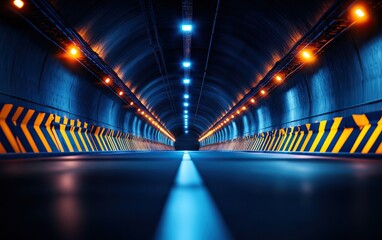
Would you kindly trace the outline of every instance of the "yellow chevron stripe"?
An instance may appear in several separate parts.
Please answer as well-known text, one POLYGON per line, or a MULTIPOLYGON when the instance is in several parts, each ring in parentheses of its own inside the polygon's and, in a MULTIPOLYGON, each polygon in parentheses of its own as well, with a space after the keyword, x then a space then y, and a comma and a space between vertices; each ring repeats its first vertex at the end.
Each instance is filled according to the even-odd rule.
POLYGON ((123 147, 121 139, 121 132, 119 132, 119 135, 116 140, 118 144, 118 150, 122 151, 123 149, 123 147))
POLYGON ((281 147, 283 146, 284 142, 287 137, 287 133, 283 128, 282 130, 282 137, 278 147, 277 146, 277 151, 280 151, 281 147))
POLYGON ((371 127, 371 125, 365 125, 359 134, 351 150, 350 149, 350 153, 354 153, 357 149, 361 143, 368 131, 371 127))
POLYGON ((273 147, 276 143, 277 139, 276 135, 277 135, 278 130, 275 130, 272 136, 272 140, 270 144, 267 149, 267 151, 271 151, 273 147))
POLYGON ((68 121, 69 122, 68 118, 64 117, 63 123, 64 125, 68 125, 68 121))
POLYGON ((56 130, 54 126, 52 126, 52 132, 54 136, 55 140, 56 138, 56 142, 58 145, 58 149, 61 151, 59 152, 64 152, 63 146, 62 145, 57 134, 56 130))
POLYGON ((57 115, 55 115, 55 119, 53 120, 57 123, 61 123, 60 122, 61 117, 57 115))
POLYGON ((376 151, 376 153, 381 154, 382 154, 382 141, 381 143, 376 151))
POLYGON ((261 145, 264 139, 264 134, 261 134, 259 138, 258 142, 256 146, 256 151, 259 151, 261 145))
POLYGON ((114 130, 112 131, 111 139, 114 145, 114 150, 117 151, 119 150, 119 148, 116 141, 116 137, 113 137, 112 136, 114 136, 114 132, 116 132, 114 130))
POLYGON ((102 135, 101 135, 104 140, 108 150, 111 151, 109 150, 113 150, 112 149, 108 141, 108 135, 107 137, 109 130, 105 128, 105 133, 102 135))
POLYGON ((294 131, 294 127, 291 127, 289 132, 288 133, 288 138, 284 146, 282 151, 285 151, 290 141, 290 140, 292 137, 294 131))
POLYGON ((90 139, 93 144, 94 150, 95 151, 99 151, 98 147, 97 146, 96 141, 94 139, 93 134, 90 134, 94 131, 93 130, 95 127, 93 124, 89 132, 87 129, 87 137, 88 135, 90 139))
POLYGON ((26 151, 23 145, 18 137, 16 137, 16 140, 20 148, 22 153, 26 153, 26 151))
POLYGON ((325 120, 323 121, 321 121, 319 125, 319 130, 317 135, 309 151, 310 152, 314 152, 316 148, 319 143, 325 132, 325 128, 327 121, 325 120))
POLYGON ((43 133, 40 128, 40 126, 45 116, 45 113, 39 113, 34 123, 34 128, 36 132, 44 146, 47 152, 52 152, 52 150, 45 137, 43 133))
POLYGON ((60 124, 60 132, 63 137, 66 144, 70 152, 74 152, 74 150, 68 137, 65 130, 66 125, 60 124))
POLYGON ((294 143, 295 143, 299 133, 298 129, 297 131, 294 132, 294 138, 293 136, 292 141, 287 151, 291 151, 294 145, 294 143))
POLYGON ((17 126, 17 121, 24 109, 23 107, 18 107, 16 111, 12 117, 12 121, 15 126, 17 126))
POLYGON ((251 142, 250 149, 248 150, 253 151, 256 144, 257 138, 257 137, 258 136, 254 135, 251 142))
POLYGON ((26 138, 34 153, 39 153, 39 149, 38 149, 36 144, 27 127, 27 125, 33 115, 35 111, 33 110, 28 110, 26 115, 23 120, 21 124, 21 128, 26 138))
POLYGON ((82 128, 79 127, 78 132, 77 132, 80 138, 80 139, 85 151, 88 152, 89 152, 89 150, 85 141, 82 135, 82 128))
POLYGON ((114 151, 117 151, 117 149, 114 139, 113 135, 114 137, 114 130, 111 130, 109 136, 109 140, 111 144, 114 151))
POLYGON ((56 145, 57 149, 61 151, 62 147, 62 146, 60 147, 61 144, 60 143, 58 138, 56 137, 58 136, 55 137, 51 129, 51 124, 54 119, 54 115, 52 114, 50 114, 45 124, 46 129, 48 132, 48 134, 54 143, 56 145))
POLYGON ((282 130, 278 130, 278 136, 276 141, 273 147, 272 146, 272 151, 276 151, 275 150, 277 147, 279 143, 282 136, 281 131, 282 130))
POLYGON ((107 138, 110 146, 111 148, 109 149, 114 151, 115 150, 114 147, 111 135, 112 130, 110 129, 109 129, 107 134, 107 138))
POLYGON ((74 132, 75 127, 73 126, 74 125, 74 122, 75 121, 71 122, 73 125, 72 124, 70 129, 70 131, 69 129, 70 134, 72 137, 78 150, 78 151, 82 152, 82 149, 76 136, 74 132))
POLYGON ((377 127, 372 134, 364 147, 362 151, 362 153, 369 153, 370 150, 381 133, 382 129, 382 118, 381 118, 378 123, 377 127))
POLYGON ((267 136, 265 140, 263 145, 262 146, 261 150, 264 151, 265 151, 266 147, 270 141, 271 137, 271 134, 267 133, 267 136))
POLYGON ((313 134, 313 131, 308 131, 307 137, 306 138, 300 150, 300 152, 306 151, 305 150, 305 149, 309 141, 313 134))
POLYGON ((342 121, 343 118, 341 117, 337 117, 339 118, 334 118, 334 122, 326 139, 320 150, 321 153, 326 152, 334 138, 337 133, 338 129, 339 126, 342 121))
POLYGON ((0 143, 0 153, 7 153, 1 142, 0 143))
POLYGON ((305 133, 303 132, 305 131, 300 131, 299 135, 300 135, 298 138, 297 142, 294 147, 292 151, 294 152, 298 150, 297 149, 301 142, 305 133))
POLYGON ((109 151, 109 149, 105 142, 103 132, 104 134, 105 128, 102 128, 100 135, 101 142, 102 142, 104 147, 106 151, 109 151))
POLYGON ((75 120, 70 120, 70 126, 75 126, 75 120))
POLYGON ((87 141, 92 151, 95 151, 93 150, 97 147, 96 146, 95 144, 93 148, 93 142, 91 141, 90 140, 88 136, 88 130, 86 129, 84 134, 87 141))
POLYGON ((334 147, 332 151, 333 153, 337 153, 340 152, 340 151, 347 140, 353 131, 355 129, 351 128, 345 128, 342 133, 340 137, 334 147))
POLYGON ((16 139, 13 134, 6 122, 5 120, 8 116, 13 107, 13 105, 11 104, 5 104, 2 109, 0 113, 0 126, 4 133, 8 141, 11 145, 15 153, 20 153, 20 149, 17 143, 16 139))
POLYGON ((97 127, 96 129, 95 136, 98 143, 101 148, 101 151, 104 151, 104 149, 99 137, 100 127, 97 127))
POLYGON ((133 150, 132 145, 130 143, 129 134, 126 134, 125 139, 128 149, 129 150, 133 150))

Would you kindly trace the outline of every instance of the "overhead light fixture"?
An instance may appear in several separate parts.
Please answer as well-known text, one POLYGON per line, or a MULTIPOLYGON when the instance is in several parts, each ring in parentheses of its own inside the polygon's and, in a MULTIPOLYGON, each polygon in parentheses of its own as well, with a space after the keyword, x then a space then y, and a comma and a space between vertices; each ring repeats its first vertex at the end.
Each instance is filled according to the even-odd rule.
POLYGON ((301 58, 306 62, 312 62, 314 60, 314 56, 312 52, 313 51, 307 50, 303 50, 301 53, 301 58))
POLYGON ((187 32, 191 32, 193 27, 192 26, 191 24, 183 24, 182 27, 182 31, 187 32))
POLYGON ((187 84, 186 85, 190 84, 191 80, 189 78, 185 78, 184 80, 183 78, 183 84, 187 84))
POLYGON ((187 99, 189 99, 189 94, 184 94, 184 98, 187 99))
POLYGON ((264 95, 266 94, 266 91, 265 90, 261 90, 261 94, 264 95))
POLYGON ((184 132, 187 134, 190 132, 186 131, 184 132))
POLYGON ((132 102, 130 103, 131 107, 134 103, 132 102))
POLYGON ((119 94, 121 97, 123 95, 123 91, 120 91, 119 94))
POLYGON ((275 77, 275 79, 279 82, 281 82, 283 79, 283 77, 279 74, 278 73, 275 77))
POLYGON ((183 67, 188 68, 191 66, 191 62, 187 61, 184 61, 183 63, 183 67))
POLYGON ((79 53, 79 49, 75 46, 71 46, 73 47, 70 47, 68 51, 69 51, 69 54, 73 57, 78 57, 79 53))
POLYGON ((365 17, 366 14, 365 13, 362 9, 358 8, 354 11, 354 12, 357 17, 361 18, 365 17))
POLYGON ((243 105, 242 110, 246 110, 246 107, 244 106, 243 105))
POLYGON ((185 112, 187 115, 188 111, 189 110, 184 110, 184 114, 185 112))
POLYGON ((186 101, 184 104, 185 107, 188 107, 189 105, 188 101, 187 103, 186 101))
POLYGON ((358 4, 352 8, 351 11, 351 17, 353 21, 363 22, 367 20, 368 16, 367 11, 366 11, 364 6, 359 4, 358 4))
POLYGON ((24 4, 25 3, 21 0, 14 0, 13 3, 16 7, 20 9, 23 8, 24 4))
POLYGON ((255 99, 254 101, 253 97, 250 101, 253 103, 255 103, 255 99))
POLYGON ((110 78, 106 78, 105 81, 106 83, 110 83, 111 79, 110 81, 110 78))

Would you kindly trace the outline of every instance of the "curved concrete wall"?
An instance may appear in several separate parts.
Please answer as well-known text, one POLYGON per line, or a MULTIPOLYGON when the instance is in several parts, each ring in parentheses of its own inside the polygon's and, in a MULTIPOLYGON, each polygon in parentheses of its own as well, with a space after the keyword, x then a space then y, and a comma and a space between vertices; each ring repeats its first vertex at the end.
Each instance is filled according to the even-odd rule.
POLYGON ((167 144, 172 144, 169 139, 135 114, 134 110, 128 107, 96 78, 77 62, 72 59, 68 59, 62 51, 50 42, 23 20, 18 18, 9 19, 1 13, 0 18, 0 71, 1 75, 0 94, 0 102, 9 103, 43 112, 57 114, 72 119, 80 119, 101 126, 122 131, 140 137, 167 144))
POLYGON ((382 110, 382 32, 381 21, 376 21, 372 24, 358 27, 352 29, 335 40, 313 64, 307 65, 298 73, 289 79, 250 109, 242 116, 233 120, 231 124, 206 140, 202 145, 220 142, 281 128, 300 125, 325 120, 330 120, 334 117, 342 117, 382 110), (234 130, 234 124, 238 129, 238 135, 234 130))

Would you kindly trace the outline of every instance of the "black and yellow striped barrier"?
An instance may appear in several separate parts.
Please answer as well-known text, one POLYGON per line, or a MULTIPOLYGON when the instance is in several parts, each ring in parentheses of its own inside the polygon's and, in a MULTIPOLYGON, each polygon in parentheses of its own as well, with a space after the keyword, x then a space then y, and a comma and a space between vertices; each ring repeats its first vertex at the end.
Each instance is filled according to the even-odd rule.
POLYGON ((0 153, 26 153, 31 152, 35 153, 48 152, 83 152, 106 151, 150 150, 172 150, 173 148, 164 144, 150 141, 133 136, 127 133, 89 124, 78 120, 71 120, 57 115, 40 112, 22 107, 17 107, 12 104, 0 104, 0 153))
POLYGON ((268 132, 260 133, 253 136, 235 140, 203 146, 202 149, 207 150, 219 149, 232 150, 261 151, 307 152, 334 153, 344 152, 347 153, 364 153, 362 154, 373 153, 382 154, 382 111, 365 114, 355 114, 350 117, 345 118, 339 117, 329 121, 324 121, 298 126, 275 130, 268 132))

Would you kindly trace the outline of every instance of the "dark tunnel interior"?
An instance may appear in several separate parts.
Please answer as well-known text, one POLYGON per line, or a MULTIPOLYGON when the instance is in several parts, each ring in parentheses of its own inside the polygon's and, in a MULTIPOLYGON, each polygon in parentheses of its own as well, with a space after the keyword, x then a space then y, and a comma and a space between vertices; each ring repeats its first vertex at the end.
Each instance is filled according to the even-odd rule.
POLYGON ((0 2, 0 185, 5 197, 0 203, 3 240, 31 237, 42 239, 256 239, 381 239, 382 233, 377 223, 381 220, 380 198, 382 142, 382 0, 251 0, 128 0, 5 0, 0 2), (26 206, 23 199, 30 199, 30 206, 26 206))

